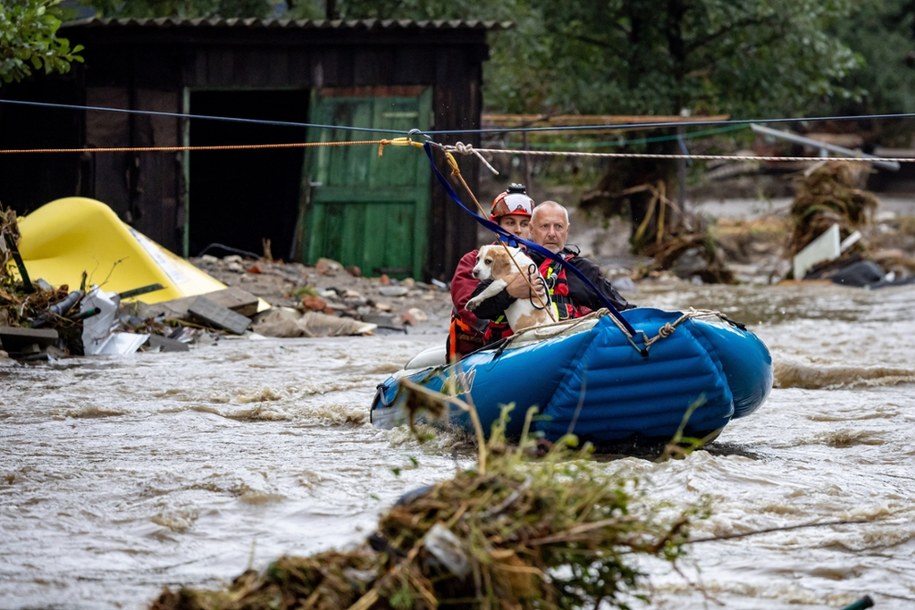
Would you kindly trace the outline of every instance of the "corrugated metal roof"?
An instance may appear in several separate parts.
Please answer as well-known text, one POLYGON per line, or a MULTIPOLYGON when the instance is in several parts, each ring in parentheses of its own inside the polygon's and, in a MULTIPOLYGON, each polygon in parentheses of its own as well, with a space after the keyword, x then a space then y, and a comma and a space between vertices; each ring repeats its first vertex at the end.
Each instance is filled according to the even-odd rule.
POLYGON ((272 18, 268 19, 248 18, 228 18, 216 17, 191 19, 175 17, 151 18, 92 18, 67 22, 64 27, 139 27, 158 28, 181 27, 210 28, 265 28, 288 29, 337 29, 378 30, 497 30, 510 28, 514 25, 510 22, 475 20, 393 20, 371 19, 349 20, 305 20, 272 18))

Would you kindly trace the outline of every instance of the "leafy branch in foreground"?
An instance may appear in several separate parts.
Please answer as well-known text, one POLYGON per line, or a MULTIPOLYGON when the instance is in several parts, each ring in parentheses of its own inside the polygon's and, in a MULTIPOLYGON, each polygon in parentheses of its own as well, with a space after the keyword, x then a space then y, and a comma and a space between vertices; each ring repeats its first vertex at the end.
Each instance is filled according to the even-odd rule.
MULTIPOLYGON (((183 588, 175 592, 166 589, 153 604, 152 609, 331 608, 522 608, 567 609, 591 607, 600 602, 627 609, 627 600, 648 598, 641 585, 644 575, 635 564, 644 553, 676 562, 693 522, 706 514, 703 506, 680 508, 649 502, 636 480, 612 475, 591 458, 591 448, 573 449, 574 438, 555 444, 545 455, 533 458, 535 442, 525 435, 517 447, 505 442, 504 429, 510 407, 505 409, 486 442, 479 449, 483 467, 471 468, 420 493, 409 494, 380 518, 377 530, 362 546, 347 552, 327 552, 305 558, 283 557, 273 562, 263 573, 247 571, 225 591, 208 591, 183 588)), ((416 386, 405 385, 404 392, 416 392, 416 386)), ((413 404, 427 403, 425 394, 413 404)))
POLYGON ((60 0, 21 0, 17 2, 3 2, 0 8, 0 81, 8 83, 20 81, 32 75, 36 71, 43 71, 47 74, 69 72, 71 62, 82 62, 84 58, 79 54, 83 49, 82 45, 70 46, 69 40, 57 36, 57 32, 62 23, 61 17, 60 0))

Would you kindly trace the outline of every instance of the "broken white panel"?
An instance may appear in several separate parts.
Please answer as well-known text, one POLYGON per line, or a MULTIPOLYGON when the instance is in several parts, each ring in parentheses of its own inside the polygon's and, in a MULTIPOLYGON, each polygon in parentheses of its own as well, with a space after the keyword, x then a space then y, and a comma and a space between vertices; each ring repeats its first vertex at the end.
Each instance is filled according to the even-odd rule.
POLYGON ((110 335, 101 345, 97 354, 100 355, 128 355, 137 351, 149 338, 149 334, 139 334, 123 332, 118 332, 110 335))
POLYGON ((834 224, 812 241, 793 258, 793 273, 796 280, 803 279, 809 269, 821 261, 832 260, 838 257, 841 253, 839 224, 834 224))
POLYGON ((82 338, 85 355, 96 355, 100 353, 102 348, 109 338, 116 323, 120 298, 117 293, 103 291, 97 287, 93 287, 81 300, 80 309, 81 313, 85 313, 95 308, 99 308, 99 314, 83 319, 83 327, 82 338))
POLYGON ((99 314, 83 319, 83 327, 82 338, 85 355, 127 355, 136 352, 149 338, 149 334, 138 334, 122 332, 113 332, 116 325, 120 299, 118 293, 102 291, 99 287, 94 287, 82 298, 80 306, 81 313, 85 313, 95 308, 99 308, 99 314))
POLYGON ((840 245, 840 251, 844 253, 847 250, 856 243, 862 238, 862 234, 858 231, 854 231, 843 240, 840 245))

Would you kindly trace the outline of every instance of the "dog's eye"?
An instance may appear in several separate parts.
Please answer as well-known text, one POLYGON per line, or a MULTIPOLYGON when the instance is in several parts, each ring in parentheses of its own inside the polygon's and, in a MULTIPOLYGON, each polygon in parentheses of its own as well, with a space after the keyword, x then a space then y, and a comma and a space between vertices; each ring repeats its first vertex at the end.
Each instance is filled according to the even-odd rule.
POLYGON ((486 265, 491 265, 492 263, 492 258, 486 258, 484 262, 485 262, 486 265))

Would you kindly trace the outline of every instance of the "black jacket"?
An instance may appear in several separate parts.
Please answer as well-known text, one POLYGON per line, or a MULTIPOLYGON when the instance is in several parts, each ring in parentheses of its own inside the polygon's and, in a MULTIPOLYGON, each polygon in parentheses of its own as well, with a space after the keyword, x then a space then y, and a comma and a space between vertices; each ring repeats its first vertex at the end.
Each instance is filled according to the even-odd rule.
MULTIPOLYGON (((567 247, 560 253, 567 262, 579 270, 608 301, 619 311, 635 307, 622 296, 603 275, 598 266, 593 262, 578 255, 578 249, 574 247, 567 247)), ((598 295, 572 271, 567 270, 566 274, 569 287, 569 295, 575 305, 587 307, 593 311, 605 306, 598 295)), ((479 319, 496 320, 514 300, 504 289, 497 295, 483 302, 474 312, 479 319)), ((537 252, 527 252, 539 267, 546 257, 537 252)), ((472 296, 477 295, 490 284, 490 279, 479 284, 472 296)))

